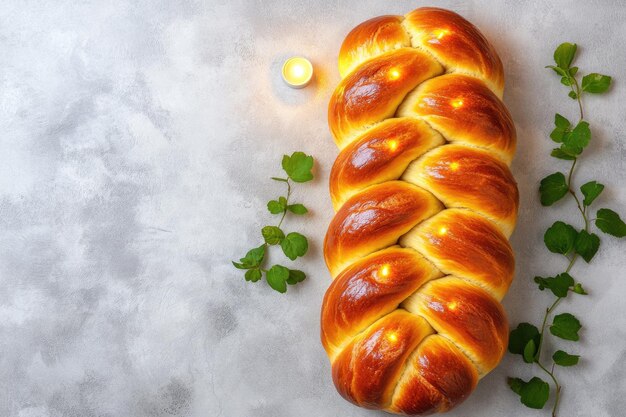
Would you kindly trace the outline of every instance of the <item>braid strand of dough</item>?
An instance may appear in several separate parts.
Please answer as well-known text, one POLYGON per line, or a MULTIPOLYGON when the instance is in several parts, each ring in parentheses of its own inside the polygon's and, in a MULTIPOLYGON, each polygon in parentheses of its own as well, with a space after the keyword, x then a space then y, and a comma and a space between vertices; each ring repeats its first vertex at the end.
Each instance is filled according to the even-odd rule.
POLYGON ((518 189, 509 167, 515 151, 516 135, 511 117, 501 100, 504 81, 501 61, 492 46, 472 24, 453 12, 435 8, 420 8, 404 16, 382 16, 362 23, 348 34, 339 53, 339 68, 342 79, 331 98, 328 115, 330 128, 340 152, 330 174, 330 193, 336 213, 329 226, 324 243, 325 261, 334 279, 324 297, 321 315, 321 339, 330 359, 334 384, 343 398, 363 407, 416 416, 449 410, 464 400, 480 380, 500 362, 508 342, 508 322, 500 303, 514 276, 514 257, 508 239, 514 228, 518 209, 518 189))

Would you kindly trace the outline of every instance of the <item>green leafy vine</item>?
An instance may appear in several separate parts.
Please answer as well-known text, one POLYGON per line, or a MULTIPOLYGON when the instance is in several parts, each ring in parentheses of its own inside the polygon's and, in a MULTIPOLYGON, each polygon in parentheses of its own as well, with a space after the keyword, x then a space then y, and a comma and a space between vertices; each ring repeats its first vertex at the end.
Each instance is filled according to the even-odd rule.
POLYGON ((276 226, 269 225, 262 228, 261 233, 264 243, 258 247, 250 249, 244 257, 238 262, 232 262, 235 268, 245 270, 245 280, 251 282, 257 282, 265 275, 267 282, 271 288, 281 293, 285 293, 288 285, 294 285, 304 280, 307 276, 303 271, 286 267, 282 265, 276 264, 267 269, 264 268, 264 262, 268 248, 275 245, 280 245, 283 253, 292 261, 299 257, 304 256, 308 250, 308 241, 305 236, 297 232, 285 233, 281 228, 287 213, 303 215, 309 211, 302 203, 290 203, 292 188, 292 182, 299 183, 309 182, 313 179, 312 169, 314 164, 314 158, 301 152, 295 152, 290 156, 284 155, 282 161, 282 167, 288 177, 271 177, 276 181, 285 183, 287 187, 287 194, 267 203, 267 208, 270 213, 282 216, 276 226))
MULTIPOLYGON (((617 213, 607 208, 597 210, 595 218, 590 220, 591 205, 604 189, 604 185, 594 181, 587 182, 579 187, 582 199, 573 183, 573 174, 584 149, 590 144, 591 132, 588 121, 584 120, 583 95, 587 93, 600 94, 608 90, 611 83, 611 76, 594 73, 584 75, 580 84, 577 78, 579 68, 571 65, 577 52, 577 44, 563 43, 556 48, 554 55, 555 65, 546 66, 560 76, 561 83, 569 88, 568 96, 578 102, 579 120, 575 125, 559 113, 555 115, 555 126, 549 137, 560 146, 550 152, 553 157, 571 162, 568 174, 556 172, 541 180, 539 191, 542 206, 551 206, 570 194, 580 213, 583 227, 579 229, 563 221, 556 221, 544 234, 544 242, 548 250, 564 257, 567 263, 564 271, 554 276, 533 278, 540 290, 549 289, 556 298, 545 311, 540 329, 529 323, 521 323, 511 332, 508 349, 511 353, 521 355, 524 362, 537 365, 550 379, 554 388, 554 399, 551 416, 556 417, 563 388, 556 375, 555 366, 567 367, 578 364, 580 356, 559 350, 553 353, 550 361, 546 361, 542 356, 544 341, 548 336, 546 326, 552 336, 568 341, 578 341, 581 322, 571 313, 553 314, 561 302, 569 293, 588 295, 583 287, 570 273, 579 258, 589 263, 600 248, 600 238, 591 229, 593 223, 602 232, 620 238, 626 237, 626 225, 617 213), (552 316, 552 324, 547 324, 552 316)), ((509 387, 520 396, 520 402, 530 408, 543 409, 550 396, 550 384, 536 376, 527 381, 512 377, 508 378, 509 387)))

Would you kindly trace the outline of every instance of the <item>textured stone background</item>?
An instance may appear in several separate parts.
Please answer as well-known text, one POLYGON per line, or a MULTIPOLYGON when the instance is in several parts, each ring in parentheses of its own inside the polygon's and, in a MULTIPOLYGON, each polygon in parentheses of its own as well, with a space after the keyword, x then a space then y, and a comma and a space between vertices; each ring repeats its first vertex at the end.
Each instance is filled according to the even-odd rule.
MULTIPOLYGON (((337 80, 336 58, 343 36, 360 21, 381 14, 404 13, 426 3, 419 1, 168 1, 2 1, 0 13, 0 415, 15 417, 74 416, 268 416, 377 416, 382 414, 355 408, 339 398, 331 384, 327 359, 319 343, 318 316, 322 296, 330 281, 319 248, 332 213, 326 182, 336 151, 326 126, 326 103, 337 80), (300 264, 310 278, 285 296, 274 292, 262 283, 248 284, 229 263, 259 241, 259 227, 271 220, 264 203, 284 190, 267 178, 280 173, 279 155, 301 149, 317 156, 316 182, 297 187, 296 196, 312 209, 307 221, 286 224, 311 236, 311 251, 300 264), (316 82, 304 91, 289 90, 278 76, 283 59, 296 53, 311 57, 317 69, 316 82)), ((626 141, 624 137, 626 6, 621 1, 468 1, 436 2, 459 12, 480 27, 501 53, 508 79, 505 100, 518 124, 519 150, 513 168, 522 194, 519 226, 512 239, 518 261, 518 275, 504 303, 512 322, 537 320, 552 296, 537 291, 531 277, 558 272, 565 262, 542 248, 542 231, 562 212, 569 219, 578 219, 570 201, 553 210, 540 207, 536 193, 539 179, 565 164, 550 158, 548 134, 555 110, 575 118, 575 107, 554 75, 545 69, 558 42, 581 42, 579 67, 613 74, 617 79, 609 96, 585 100, 595 137, 575 180, 597 179, 609 186, 597 203, 626 212, 626 141)), ((558 371, 565 386, 562 416, 623 416, 626 402, 626 317, 623 312, 626 261, 624 244, 604 236, 601 251, 590 267, 579 263, 574 272, 592 294, 561 307, 583 317, 582 343, 559 343, 560 347, 584 355, 579 367, 558 371)), ((508 355, 499 368, 483 380, 473 396, 453 416, 509 416, 548 415, 524 409, 503 382, 508 374, 531 377, 532 369, 508 355)))

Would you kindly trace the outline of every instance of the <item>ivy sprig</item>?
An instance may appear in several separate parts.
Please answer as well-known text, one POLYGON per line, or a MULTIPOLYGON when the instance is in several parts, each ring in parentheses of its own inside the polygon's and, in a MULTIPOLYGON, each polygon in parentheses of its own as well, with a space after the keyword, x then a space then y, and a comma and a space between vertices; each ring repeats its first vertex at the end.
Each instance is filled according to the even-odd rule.
POLYGON ((267 282, 271 288, 281 293, 286 293, 288 285, 294 285, 305 280, 306 275, 302 270, 293 269, 277 264, 272 266, 268 269, 264 269, 264 262, 268 248, 272 246, 279 245, 285 255, 292 261, 305 255, 308 250, 308 241, 305 236, 297 232, 285 233, 281 227, 288 212, 301 216, 308 213, 308 209, 301 203, 290 203, 292 188, 292 183, 303 183, 313 180, 312 170, 314 163, 313 157, 302 152, 295 152, 290 156, 284 154, 281 165, 288 177, 271 177, 272 180, 285 183, 287 187, 287 194, 267 203, 267 209, 271 214, 282 215, 277 225, 267 225, 260 230, 264 243, 258 247, 249 250, 246 255, 237 262, 232 262, 236 269, 246 270, 244 277, 246 281, 256 282, 262 279, 264 273, 267 282))
MULTIPOLYGON (((617 213, 606 207, 596 211, 595 218, 591 218, 591 205, 606 187, 596 181, 589 181, 579 187, 580 195, 573 182, 574 170, 584 150, 590 143, 592 136, 589 122, 584 117, 582 97, 585 93, 600 94, 608 91, 612 80, 610 76, 594 73, 586 74, 578 83, 579 69, 572 65, 577 49, 577 44, 563 43, 557 47, 554 53, 555 65, 547 66, 560 76, 561 83, 569 88, 568 96, 578 102, 579 119, 575 124, 560 114, 555 114, 554 125, 550 138, 559 146, 552 150, 551 157, 572 162, 568 173, 556 172, 542 179, 539 187, 540 201, 543 206, 551 206, 569 195, 575 203, 581 215, 582 229, 562 221, 557 221, 547 229, 544 235, 544 243, 548 250, 565 258, 568 263, 564 271, 549 277, 535 277, 534 281, 541 290, 550 290, 555 297, 554 301, 545 311, 541 327, 528 323, 520 323, 510 334, 508 349, 511 353, 521 355, 524 362, 537 365, 550 379, 554 386, 554 402, 551 416, 556 417, 561 393, 563 388, 556 375, 555 366, 567 367, 577 365, 581 356, 560 350, 554 352, 549 363, 542 360, 542 347, 547 336, 546 327, 553 336, 568 341, 579 341, 582 326, 578 318, 568 312, 552 316, 552 323, 548 325, 549 319, 561 301, 571 293, 578 295, 588 295, 582 285, 570 273, 579 257, 589 264, 600 248, 600 237, 592 231, 593 223, 600 232, 620 238, 626 236, 626 225, 617 213)), ((531 408, 542 409, 550 397, 550 384, 535 375, 528 381, 512 377, 508 378, 508 384, 513 392, 519 395, 521 403, 531 408)))

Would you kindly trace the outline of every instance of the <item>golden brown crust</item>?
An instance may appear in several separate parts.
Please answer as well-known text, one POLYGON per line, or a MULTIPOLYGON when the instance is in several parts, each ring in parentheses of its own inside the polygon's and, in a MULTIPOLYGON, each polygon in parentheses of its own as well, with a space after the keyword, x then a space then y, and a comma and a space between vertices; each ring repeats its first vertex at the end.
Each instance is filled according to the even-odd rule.
POLYGON ((444 143, 444 139, 424 122, 413 118, 391 118, 380 123, 367 131, 356 139, 345 148, 336 159, 330 174, 330 191, 334 206, 336 210, 350 197, 367 186, 399 178, 411 162, 428 150, 444 143))
POLYGON ((474 389, 478 381, 478 374, 474 365, 453 343, 439 335, 431 335, 419 346, 415 359, 415 367, 426 381, 440 392, 448 400, 449 408, 451 408, 464 400, 474 389))
POLYGON ((515 181, 508 167, 515 151, 516 135, 512 118, 501 101, 503 82, 502 64, 495 51, 475 27, 455 13, 437 8, 421 8, 405 16, 382 16, 360 24, 346 37, 338 57, 342 80, 329 101, 329 127, 341 152, 331 170, 330 189, 336 214, 328 229, 324 244, 325 261, 334 279, 324 298, 321 313, 321 340, 331 362, 334 383, 342 396, 360 406, 411 415, 424 415, 448 410, 462 402, 474 389, 478 380, 499 362, 507 345, 508 331, 506 317, 499 302, 509 288, 514 272, 514 256, 507 239, 515 225, 519 197, 515 181))
POLYGON ((426 282, 442 274, 414 250, 397 247, 393 247, 375 253, 361 259, 343 271, 333 282, 327 291, 322 304, 321 321, 321 340, 328 354, 332 357, 346 341, 384 315, 396 309, 401 302, 426 282))
MULTIPOLYGON (((393 398, 389 410, 398 414, 415 415, 423 416, 444 411, 449 408, 447 401, 443 394, 426 381, 419 373, 413 369, 409 369, 398 384, 397 393, 393 398)), ((413 365, 413 360, 410 364, 413 365)))
POLYGON ((424 7, 415 10, 404 17, 403 25, 411 36, 412 46, 426 50, 435 56, 440 63, 445 66, 448 72, 466 73, 486 81, 490 88, 501 98, 504 85, 504 76, 502 63, 494 48, 486 39, 475 26, 457 14, 448 10, 430 7, 424 7))
POLYGON ((425 337, 433 332, 425 320, 415 315, 402 310, 396 310, 377 321, 348 345, 334 361, 332 367, 333 380, 338 391, 346 399, 354 403, 367 408, 382 408, 390 403, 394 388, 403 370, 406 359, 421 341, 425 337))
POLYGON ((508 325, 505 313, 499 302, 482 289, 461 279, 454 277, 447 277, 428 282, 417 292, 402 304, 405 308, 422 316, 433 326, 439 335, 445 337, 470 357, 481 375, 488 373, 498 364, 505 352, 508 341, 508 325))
POLYGON ((440 335, 431 335, 424 339, 416 351, 409 359, 407 369, 398 384, 393 397, 391 408, 395 411, 413 415, 418 414, 422 415, 440 411, 446 411, 461 403, 474 389, 478 380, 478 375, 475 367, 461 351, 449 341, 440 335))
POLYGON ((409 165, 403 175, 402 179, 431 191, 434 195, 448 207, 468 208, 481 213, 492 220, 508 238, 512 232, 516 222, 519 200, 517 185, 508 167, 502 162, 494 158, 489 154, 481 150, 458 145, 447 145, 436 148, 409 165))
POLYGON ((392 116, 408 92, 412 90, 423 81, 441 73, 442 69, 440 65, 425 53, 412 48, 402 48, 384 54, 365 62, 347 75, 341 82, 330 99, 328 115, 329 125, 338 146, 342 148, 349 144, 353 138, 371 125, 392 116))
POLYGON ((442 134, 447 140, 452 142, 485 148, 504 161, 509 165, 515 151, 516 141, 515 128, 510 114, 500 99, 479 80, 475 78, 459 74, 447 74, 443 76, 433 78, 423 83, 410 94, 398 110, 398 116, 421 118, 442 134))
POLYGON ((407 232, 417 224, 440 210, 442 205, 428 192, 420 188, 402 181, 390 181, 385 183, 372 186, 355 195, 347 201, 336 214, 329 226, 324 243, 324 251, 326 263, 334 278, 344 268, 357 259, 378 250, 395 244, 400 236, 407 232))
POLYGON ((469 210, 461 209, 448 209, 440 212, 428 220, 422 223, 401 238, 400 242, 402 246, 414 248, 432 262, 438 269, 447 274, 453 274, 473 282, 489 291, 496 299, 501 300, 512 282, 514 271, 514 257, 511 246, 505 236, 498 230, 494 224, 484 217, 469 210))
POLYGON ((411 46, 409 35, 402 26, 401 23, 404 18, 400 16, 387 15, 378 17, 365 21, 354 28, 346 37, 341 47, 339 54, 339 70, 341 77, 345 77, 353 68, 366 60, 377 56, 394 49, 411 46))

